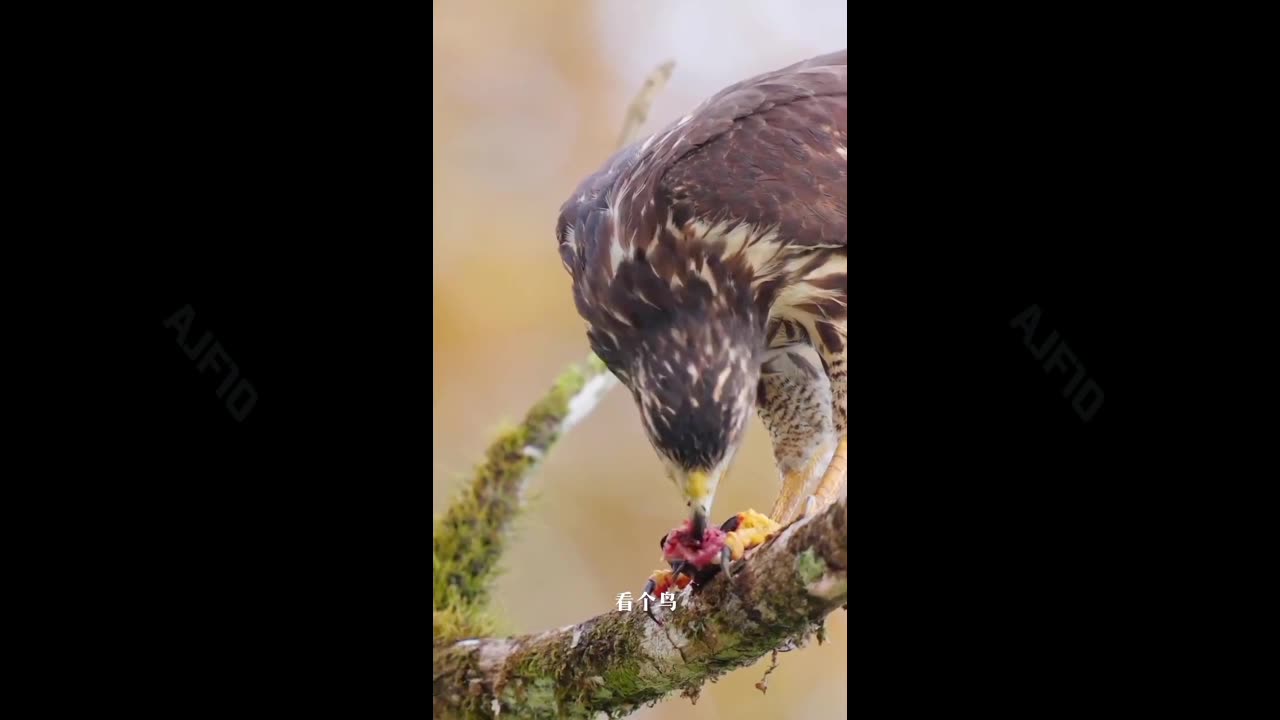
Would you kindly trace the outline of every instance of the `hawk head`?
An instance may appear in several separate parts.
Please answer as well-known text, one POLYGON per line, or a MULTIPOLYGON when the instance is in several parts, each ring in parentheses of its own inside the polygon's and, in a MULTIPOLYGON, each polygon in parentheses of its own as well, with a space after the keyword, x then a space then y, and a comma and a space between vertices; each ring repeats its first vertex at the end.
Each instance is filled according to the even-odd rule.
POLYGON ((608 332, 594 330, 589 333, 593 347, 630 389, 635 401, 647 436, 692 514, 694 537, 701 537, 718 485, 742 441, 754 403, 760 368, 758 329, 748 316, 718 312, 701 312, 686 305, 659 323, 608 332))
POLYGON ((726 262, 708 249, 674 239, 668 227, 653 225, 646 206, 615 203, 619 185, 635 177, 634 147, 620 153, 602 171, 586 179, 562 209, 557 228, 562 261, 573 278, 575 303, 586 324, 592 350, 633 393, 645 432, 690 511, 695 537, 701 537, 719 483, 740 444, 755 401, 765 330, 755 303, 749 267, 740 261, 726 262), (659 242, 623 248, 618 239, 634 228, 637 235, 658 235, 659 242))

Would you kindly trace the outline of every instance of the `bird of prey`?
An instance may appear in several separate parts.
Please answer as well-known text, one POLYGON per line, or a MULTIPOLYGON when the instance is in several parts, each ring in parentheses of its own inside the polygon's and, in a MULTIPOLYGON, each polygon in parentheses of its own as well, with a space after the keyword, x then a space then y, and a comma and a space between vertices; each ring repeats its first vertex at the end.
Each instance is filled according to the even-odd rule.
POLYGON ((753 406, 769 432, 783 486, 769 516, 781 524, 833 502, 842 491, 847 460, 847 50, 812 58, 729 86, 663 130, 616 153, 599 171, 586 178, 562 207, 556 230, 560 256, 572 279, 576 308, 586 322, 590 346, 633 395, 645 432, 690 510, 689 527, 695 547, 703 535, 717 487, 740 445, 753 406))

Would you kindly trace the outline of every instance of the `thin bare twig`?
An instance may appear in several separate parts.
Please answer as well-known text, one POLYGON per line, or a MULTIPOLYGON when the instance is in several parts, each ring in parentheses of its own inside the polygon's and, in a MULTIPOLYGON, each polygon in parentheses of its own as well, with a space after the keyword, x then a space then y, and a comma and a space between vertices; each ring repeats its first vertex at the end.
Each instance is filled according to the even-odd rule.
POLYGON ((772 653, 770 666, 765 672, 760 681, 755 684, 756 689, 760 690, 763 694, 767 694, 768 685, 767 680, 768 676, 777 668, 777 659, 779 650, 775 649, 772 653))
POLYGON ((618 141, 618 147, 622 147, 637 139, 639 131, 647 119, 650 108, 654 99, 671 77, 675 64, 672 59, 661 64, 652 72, 647 77, 640 91, 628 107, 618 141))

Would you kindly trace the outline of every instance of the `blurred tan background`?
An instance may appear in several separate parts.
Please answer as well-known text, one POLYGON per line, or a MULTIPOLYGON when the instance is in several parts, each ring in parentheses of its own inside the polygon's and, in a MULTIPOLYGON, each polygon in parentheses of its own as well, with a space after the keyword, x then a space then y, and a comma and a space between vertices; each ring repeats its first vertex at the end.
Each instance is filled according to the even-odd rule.
MULTIPOLYGON (((437 0, 434 4, 433 127, 433 380, 433 501, 448 503, 500 422, 518 420, 566 365, 586 358, 588 347, 555 246, 554 227, 559 207, 580 180, 612 154, 625 109, 649 72, 665 59, 676 60, 675 73, 652 107, 643 135, 658 130, 728 83, 847 45, 847 6, 836 0, 437 0)), ((638 592, 659 562, 658 538, 682 519, 685 509, 645 439, 629 395, 615 389, 590 418, 559 442, 529 487, 532 501, 507 552, 496 601, 511 633, 533 632, 577 622, 612 609, 618 592, 638 592)), ((643 720, 687 718, 836 718, 847 713, 846 661, 847 615, 839 610, 828 619, 827 643, 781 655, 765 696, 753 687, 768 666, 767 659, 706 686, 696 706, 678 697, 632 715, 643 720)), ((765 432, 756 419, 743 451, 717 494, 714 521, 748 507, 768 511, 778 486, 765 432)))

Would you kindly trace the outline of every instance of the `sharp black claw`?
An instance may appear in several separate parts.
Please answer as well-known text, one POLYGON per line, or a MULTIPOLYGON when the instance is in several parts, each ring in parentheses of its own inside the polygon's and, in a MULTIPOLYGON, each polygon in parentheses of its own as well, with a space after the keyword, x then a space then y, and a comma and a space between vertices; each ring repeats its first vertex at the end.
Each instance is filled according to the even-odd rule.
POLYGON ((664 625, 660 620, 659 621, 653 613, 652 608, 646 608, 646 612, 653 622, 654 622, 660 626, 664 625))
MULTIPOLYGON (((656 589, 656 582, 652 577, 646 583, 642 595, 652 596, 653 593, 656 589)), ((650 607, 646 606, 645 611, 652 620, 660 626, 663 624, 653 613, 650 607)))

